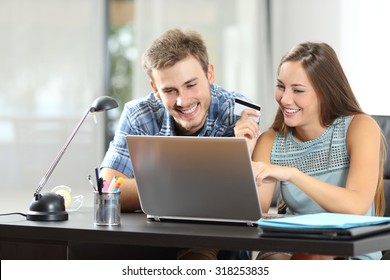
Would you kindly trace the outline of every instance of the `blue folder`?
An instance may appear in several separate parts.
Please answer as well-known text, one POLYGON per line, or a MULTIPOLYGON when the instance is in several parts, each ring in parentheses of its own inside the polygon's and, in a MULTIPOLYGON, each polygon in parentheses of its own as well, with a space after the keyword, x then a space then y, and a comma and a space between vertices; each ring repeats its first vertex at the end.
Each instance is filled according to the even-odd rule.
POLYGON ((268 237, 291 237, 331 239, 353 239, 370 235, 378 234, 382 232, 390 231, 390 217, 382 217, 346 214, 330 213, 316 213, 318 214, 313 214, 293 216, 282 218, 259 220, 256 224, 262 229, 261 236, 268 237))

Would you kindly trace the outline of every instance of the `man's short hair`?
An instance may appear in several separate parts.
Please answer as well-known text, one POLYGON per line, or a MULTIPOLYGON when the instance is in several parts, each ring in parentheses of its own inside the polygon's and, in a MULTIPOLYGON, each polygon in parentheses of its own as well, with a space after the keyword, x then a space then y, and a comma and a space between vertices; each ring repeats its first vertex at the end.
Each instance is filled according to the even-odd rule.
POLYGON ((200 34, 192 30, 183 31, 179 29, 172 29, 167 31, 162 35, 153 41, 152 43, 142 56, 142 63, 143 67, 148 76, 153 80, 152 73, 152 69, 164 69, 172 66, 191 55, 198 60, 206 75, 207 75, 209 63, 207 49, 200 34))

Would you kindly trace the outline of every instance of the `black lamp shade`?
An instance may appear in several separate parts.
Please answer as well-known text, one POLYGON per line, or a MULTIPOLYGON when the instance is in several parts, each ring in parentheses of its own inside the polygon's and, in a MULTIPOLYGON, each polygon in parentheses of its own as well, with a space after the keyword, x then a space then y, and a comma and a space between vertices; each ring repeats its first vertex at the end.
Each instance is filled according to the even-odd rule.
POLYGON ((107 96, 101 96, 97 98, 96 98, 94 102, 92 104, 90 110, 90 112, 97 112, 109 110, 114 108, 118 107, 118 102, 117 104, 116 100, 111 97, 107 96))

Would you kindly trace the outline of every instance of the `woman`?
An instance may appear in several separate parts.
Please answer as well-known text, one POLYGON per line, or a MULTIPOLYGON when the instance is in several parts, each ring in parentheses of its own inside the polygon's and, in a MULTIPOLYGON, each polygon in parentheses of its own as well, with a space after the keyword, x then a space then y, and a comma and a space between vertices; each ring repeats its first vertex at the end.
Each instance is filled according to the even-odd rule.
MULTIPOLYGON (((363 112, 356 99, 335 53, 331 47, 324 43, 305 42, 296 46, 283 57, 279 66, 275 97, 279 108, 271 128, 260 136, 252 153, 254 173, 259 190, 259 197, 264 213, 269 210, 276 183, 280 181, 282 197, 287 207, 287 213, 292 215, 328 212, 368 215, 384 215, 383 165, 385 146, 381 131, 375 120, 363 112)), ((243 135, 253 140, 257 137, 247 132, 252 126, 248 117, 242 117, 235 130, 236 136, 243 135)), ((259 259, 288 259, 299 257, 284 253, 260 252, 259 259)), ((378 252, 358 257, 360 259, 380 259, 381 252, 378 252)), ((318 256, 318 258, 334 258, 330 256, 318 256)))

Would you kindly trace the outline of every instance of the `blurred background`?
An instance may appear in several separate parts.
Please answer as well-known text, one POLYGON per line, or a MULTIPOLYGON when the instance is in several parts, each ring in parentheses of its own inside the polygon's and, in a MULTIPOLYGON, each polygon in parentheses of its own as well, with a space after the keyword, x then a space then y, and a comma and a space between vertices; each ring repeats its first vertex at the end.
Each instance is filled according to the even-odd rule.
POLYGON ((276 70, 281 56, 296 44, 305 41, 323 41, 329 43, 337 52, 354 91, 363 109, 370 114, 390 114, 386 102, 389 89, 383 85, 388 73, 390 41, 388 29, 390 18, 386 15, 390 8, 390 1, 380 0, 164 0, 0 0, 0 167, 2 195, 0 205, 17 196, 26 201, 26 209, 15 209, 25 213, 41 179, 79 120, 89 108, 96 97, 103 95, 111 95, 120 103, 119 108, 97 115, 98 123, 94 123, 92 116, 88 116, 43 190, 48 191, 58 185, 66 185, 72 188, 72 195, 84 194, 84 205, 92 205, 92 193, 87 178, 101 162, 125 102, 150 93, 148 79, 141 66, 140 57, 152 40, 170 28, 174 27, 195 29, 202 34, 209 50, 210 60, 215 66, 216 82, 227 89, 240 92, 262 106, 261 129, 265 130, 272 122, 276 109, 273 93, 276 79, 276 70))

